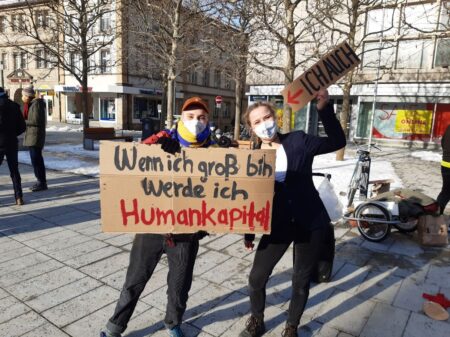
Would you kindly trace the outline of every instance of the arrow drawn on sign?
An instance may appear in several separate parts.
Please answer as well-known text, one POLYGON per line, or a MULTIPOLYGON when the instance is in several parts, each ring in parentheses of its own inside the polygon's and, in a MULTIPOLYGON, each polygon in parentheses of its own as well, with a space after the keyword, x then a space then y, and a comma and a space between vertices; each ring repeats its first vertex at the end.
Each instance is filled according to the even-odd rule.
POLYGON ((297 91, 292 95, 290 90, 288 91, 287 100, 288 104, 300 104, 300 101, 295 99, 298 97, 302 94, 304 90, 302 89, 300 89, 297 91))

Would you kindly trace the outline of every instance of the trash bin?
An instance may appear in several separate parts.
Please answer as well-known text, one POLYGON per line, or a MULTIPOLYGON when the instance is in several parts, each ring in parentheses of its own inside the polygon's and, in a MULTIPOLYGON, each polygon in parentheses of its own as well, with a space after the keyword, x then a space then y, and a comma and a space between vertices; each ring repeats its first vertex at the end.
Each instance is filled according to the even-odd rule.
POLYGON ((154 133, 154 129, 153 120, 150 118, 143 118, 141 119, 142 127, 142 134, 141 139, 143 140, 147 138, 153 134, 154 133))

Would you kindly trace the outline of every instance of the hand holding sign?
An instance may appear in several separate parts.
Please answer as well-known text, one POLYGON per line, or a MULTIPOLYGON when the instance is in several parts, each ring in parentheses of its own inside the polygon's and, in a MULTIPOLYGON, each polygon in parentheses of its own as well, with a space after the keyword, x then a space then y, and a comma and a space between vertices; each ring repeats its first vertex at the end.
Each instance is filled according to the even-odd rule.
POLYGON ((326 89, 322 89, 317 93, 316 97, 317 101, 317 109, 322 110, 328 104, 329 100, 329 95, 327 90, 326 89))
POLYGON ((292 107, 293 111, 297 111, 304 107, 307 103, 316 97, 321 90, 326 88, 340 79, 357 66, 361 62, 356 54, 346 42, 337 46, 334 50, 327 54, 318 62, 296 79, 292 83, 285 87, 281 93, 284 97, 284 101, 292 107))

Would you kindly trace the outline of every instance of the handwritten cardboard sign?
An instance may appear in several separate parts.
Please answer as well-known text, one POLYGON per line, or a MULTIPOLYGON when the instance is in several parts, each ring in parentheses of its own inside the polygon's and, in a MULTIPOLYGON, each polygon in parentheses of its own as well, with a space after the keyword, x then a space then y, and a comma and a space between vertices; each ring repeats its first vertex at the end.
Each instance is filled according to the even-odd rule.
POLYGON ((270 233, 270 227, 274 189, 275 151, 213 148, 207 149, 182 149, 180 154, 172 155, 165 152, 157 145, 106 141, 101 141, 100 150, 100 190, 102 230, 106 232, 190 233, 202 230, 218 233, 270 233))
POLYGON ((314 98, 317 93, 320 89, 328 87, 336 82, 357 66, 360 62, 360 60, 354 51, 353 51, 346 41, 337 46, 334 50, 330 52, 323 57, 315 64, 290 84, 285 87, 281 93, 284 97, 284 101, 290 105, 293 111, 298 111, 314 98))

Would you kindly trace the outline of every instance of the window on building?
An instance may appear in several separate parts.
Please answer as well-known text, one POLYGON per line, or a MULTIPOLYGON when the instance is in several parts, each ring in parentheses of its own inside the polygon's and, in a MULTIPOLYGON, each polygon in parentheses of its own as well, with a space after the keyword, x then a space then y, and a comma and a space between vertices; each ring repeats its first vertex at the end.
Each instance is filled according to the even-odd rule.
POLYGON ((77 31, 79 26, 77 18, 76 19, 75 15, 70 15, 72 16, 69 16, 66 22, 66 31, 70 38, 70 36, 72 36, 77 35, 77 31))
POLYGON ((70 67, 73 73, 74 72, 79 72, 81 68, 81 58, 79 54, 75 52, 72 52, 70 55, 70 67))
POLYGON ((222 75, 220 70, 216 70, 215 73, 215 79, 214 77, 215 83, 215 87, 220 88, 221 86, 221 75, 222 75))
POLYGON ((0 16, 0 33, 2 33, 6 32, 6 17, 4 16, 0 16))
POLYGON ((8 54, 6 53, 2 53, 1 56, 1 65, 3 70, 7 70, 8 68, 8 54))
POLYGON ((230 117, 231 104, 227 102, 224 102, 220 105, 223 105, 223 117, 228 118, 230 117))
POLYGON ((109 50, 102 50, 100 53, 100 67, 101 73, 110 73, 111 71, 111 54, 109 50))
POLYGON ((36 51, 36 68, 40 69, 45 68, 47 67, 47 65, 45 51, 42 49, 36 51))
POLYGON ((438 2, 433 2, 431 3, 420 4, 414 5, 406 5, 403 12, 402 19, 402 23, 400 26, 400 35, 407 34, 425 32, 430 32, 435 31, 438 17, 438 2))
POLYGON ((203 86, 208 86, 206 87, 210 86, 210 71, 208 70, 204 70, 203 75, 203 86))
POLYGON ((213 117, 218 117, 219 115, 219 111, 220 113, 221 108, 219 108, 216 104, 214 107, 213 113, 213 117))
POLYGON ((433 47, 433 42, 430 38, 430 40, 415 40, 399 41, 397 63, 396 68, 401 69, 424 69, 431 68, 432 63, 433 47))
POLYGON ((26 69, 27 67, 27 53, 25 52, 16 52, 18 53, 14 53, 13 58, 14 56, 14 69, 21 69, 19 68, 26 69))
POLYGON ((146 97, 134 97, 133 115, 133 119, 139 120, 146 117, 158 118, 158 105, 161 104, 160 101, 156 101, 150 98, 146 97))
POLYGON ((442 4, 440 16, 440 20, 438 29, 443 31, 447 31, 450 27, 450 2, 448 1, 443 1, 442 4))
POLYGON ((399 18, 399 13, 397 9, 391 8, 385 8, 384 13, 384 22, 383 19, 383 9, 378 9, 367 12, 366 27, 366 34, 372 36, 370 37, 380 36, 382 32, 384 36, 394 35, 397 30, 399 18))
POLYGON ((364 44, 363 63, 363 68, 369 68, 376 69, 378 66, 378 64, 386 68, 391 68, 394 66, 395 58, 395 42, 383 42, 381 46, 381 57, 379 63, 379 56, 380 46, 379 42, 368 42, 364 44))
POLYGON ((227 78, 225 80, 225 88, 227 89, 231 89, 232 87, 232 83, 231 79, 227 78))
POLYGON ((15 14, 11 16, 11 27, 13 31, 23 31, 25 27, 25 19, 23 14, 15 14))
POLYGON ((437 42, 436 54, 435 58, 435 62, 434 66, 437 67, 441 67, 448 68, 450 65, 450 39, 439 39, 437 42))
POLYGON ((198 76, 197 70, 196 69, 192 69, 190 72, 190 83, 195 84, 197 84, 198 76))
POLYGON ((48 11, 43 10, 39 10, 40 11, 36 11, 35 17, 36 25, 38 28, 44 28, 48 27, 48 11))
POLYGON ((116 109, 115 106, 115 98, 101 98, 100 101, 100 119, 103 120, 115 120, 116 109))
POLYGON ((111 12, 105 12, 101 14, 100 23, 100 31, 103 32, 109 32, 111 29, 111 12))

